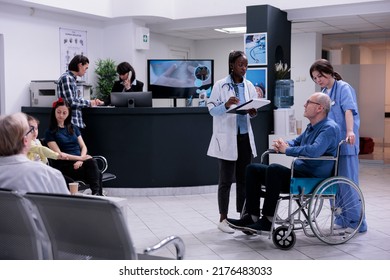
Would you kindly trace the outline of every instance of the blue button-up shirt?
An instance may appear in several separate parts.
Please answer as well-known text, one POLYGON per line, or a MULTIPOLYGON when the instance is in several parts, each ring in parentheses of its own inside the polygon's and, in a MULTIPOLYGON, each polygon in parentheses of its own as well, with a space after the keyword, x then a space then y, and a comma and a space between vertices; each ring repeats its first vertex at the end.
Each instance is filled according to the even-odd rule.
MULTIPOLYGON (((290 145, 286 150, 286 155, 289 156, 297 157, 301 156, 314 158, 322 156, 336 156, 340 135, 340 130, 338 125, 332 120, 326 118, 314 125, 309 124, 304 132, 294 140, 286 141, 290 145)), ((331 176, 334 165, 334 161, 304 160, 295 160, 294 170, 301 172, 309 177, 315 177, 326 178, 331 176)))
MULTIPOLYGON (((244 134, 248 133, 247 119, 247 115, 237 114, 237 123, 239 134, 244 134)), ((238 105, 240 105, 246 102, 245 97, 245 88, 244 83, 238 83, 237 85, 236 83, 238 94, 236 91, 236 95, 239 100, 240 100, 238 105)))

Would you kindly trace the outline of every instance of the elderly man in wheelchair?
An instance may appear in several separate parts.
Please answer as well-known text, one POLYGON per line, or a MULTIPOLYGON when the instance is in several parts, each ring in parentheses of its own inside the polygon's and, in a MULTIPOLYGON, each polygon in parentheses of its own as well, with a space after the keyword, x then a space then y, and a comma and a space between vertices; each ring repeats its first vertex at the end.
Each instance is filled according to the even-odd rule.
MULTIPOLYGON (((327 117, 331 104, 328 95, 318 92, 311 95, 305 104, 304 115, 310 122, 305 131, 295 139, 287 142, 282 139, 275 140, 273 146, 275 153, 282 153, 296 158, 293 162, 293 173, 290 168, 277 164, 266 165, 261 163, 254 163, 247 166, 246 173, 246 201, 245 210, 240 219, 227 219, 229 225, 234 229, 240 230, 247 234, 256 234, 266 231, 272 233, 273 225, 277 223, 285 225, 281 233, 274 234, 274 244, 282 249, 290 249, 295 243, 295 234, 293 237, 294 241, 289 240, 291 232, 295 227, 296 222, 294 215, 303 213, 307 221, 301 222, 302 228, 310 225, 315 235, 325 242, 331 244, 340 243, 338 239, 345 241, 346 237, 335 239, 328 236, 334 235, 333 230, 325 232, 322 215, 326 208, 330 208, 333 214, 325 216, 326 223, 331 223, 332 229, 335 225, 333 217, 338 214, 335 205, 336 189, 341 184, 346 183, 350 186, 351 182, 345 182, 345 177, 325 185, 319 190, 315 189, 319 185, 323 185, 321 181, 333 175, 337 166, 337 159, 341 136, 338 125, 327 117), (290 204, 289 208, 289 215, 286 220, 277 219, 277 207, 279 203, 281 193, 291 194, 287 198, 298 203, 298 210, 293 212, 290 204), (308 187, 294 186, 294 190, 290 190, 294 179, 299 181, 300 177, 313 185, 308 187), (260 197, 264 199, 260 218, 260 197), (325 199, 329 199, 330 203, 324 203, 325 199), (310 208, 309 212, 304 212, 305 208, 310 208), (312 193, 316 193, 315 199, 312 193), (321 219, 321 225, 318 224, 321 219)), ((354 184, 353 189, 358 188, 354 184)))

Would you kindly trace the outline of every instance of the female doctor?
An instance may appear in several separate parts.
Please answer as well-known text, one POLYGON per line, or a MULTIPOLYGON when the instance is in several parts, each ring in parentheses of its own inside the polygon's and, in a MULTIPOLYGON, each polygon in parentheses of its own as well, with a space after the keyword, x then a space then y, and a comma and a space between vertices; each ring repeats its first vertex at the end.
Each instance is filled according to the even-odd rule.
MULTIPOLYGON (((313 81, 321 87, 322 91, 330 96, 331 100, 331 109, 329 113, 329 118, 333 119, 340 126, 341 136, 350 144, 341 146, 339 162, 339 175, 344 176, 350 179, 359 186, 359 161, 358 157, 359 151, 359 134, 360 120, 355 90, 347 83, 343 80, 339 73, 335 72, 330 62, 324 59, 319 59, 313 63, 310 69, 310 74, 313 81)), ((349 216, 335 221, 337 225, 343 228, 356 228, 356 222, 358 213, 349 213, 349 216)), ((355 194, 342 192, 343 188, 340 188, 340 192, 336 200, 337 205, 343 205, 343 197, 350 197, 355 194)), ((363 232, 367 231, 367 224, 364 217, 363 221, 358 232, 363 232)))
POLYGON ((229 200, 231 185, 236 178, 236 208, 237 212, 241 212, 245 198, 245 170, 247 165, 251 163, 252 158, 257 156, 253 132, 251 127, 250 118, 257 115, 256 109, 251 109, 242 114, 226 113, 230 107, 238 105, 257 97, 257 93, 253 84, 244 77, 246 73, 248 65, 248 60, 243 51, 232 51, 229 55, 228 61, 229 69, 229 75, 215 83, 210 97, 207 104, 210 113, 213 117, 213 132, 207 155, 219 159, 218 205, 219 209, 220 217, 218 229, 227 233, 231 233, 235 232, 228 226, 226 220, 228 213, 229 200))

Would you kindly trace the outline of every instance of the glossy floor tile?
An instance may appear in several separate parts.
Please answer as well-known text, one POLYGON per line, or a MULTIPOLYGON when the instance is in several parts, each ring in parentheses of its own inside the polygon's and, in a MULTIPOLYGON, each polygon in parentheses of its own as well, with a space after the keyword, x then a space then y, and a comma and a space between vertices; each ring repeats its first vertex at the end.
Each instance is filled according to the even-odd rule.
MULTIPOLYGON (((377 163, 377 161, 366 161, 362 160, 360 166, 360 186, 364 195, 368 228, 368 232, 356 236, 351 240, 344 244, 334 246, 326 244, 316 238, 307 237, 301 231, 297 231, 297 240, 295 246, 290 250, 285 251, 276 248, 268 236, 249 236, 239 232, 232 234, 223 233, 217 229, 218 214, 216 186, 211 186, 195 188, 192 194, 186 187, 188 193, 180 194, 179 188, 172 193, 172 188, 167 188, 164 195, 164 189, 158 191, 158 195, 153 195, 151 191, 148 195, 123 193, 119 196, 126 197, 128 202, 127 213, 127 220, 134 243, 138 252, 170 235, 178 235, 184 240, 186 247, 185 259, 202 260, 212 259, 225 260, 257 259, 280 260, 309 260, 313 259, 326 260, 354 260, 361 259, 365 260, 378 259, 390 260, 390 165, 377 163)), ((234 211, 235 193, 232 187, 229 217, 238 218, 239 214, 234 211)), ((174 246, 170 247, 155 254, 170 257, 174 256, 174 246)), ((108 189, 109 195, 119 195, 114 189, 108 189)))

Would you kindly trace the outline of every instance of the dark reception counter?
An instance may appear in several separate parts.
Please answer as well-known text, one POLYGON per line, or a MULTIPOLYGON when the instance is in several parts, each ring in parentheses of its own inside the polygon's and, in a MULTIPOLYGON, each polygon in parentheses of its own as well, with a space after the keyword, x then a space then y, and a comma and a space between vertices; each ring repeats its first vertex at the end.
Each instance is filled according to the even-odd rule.
MULTIPOLYGON (((177 108, 89 108, 82 111, 87 128, 82 132, 90 155, 103 155, 108 159, 109 171, 116 175, 117 179, 105 183, 105 187, 126 188, 155 187, 177 187, 211 185, 218 183, 218 164, 217 160, 206 155, 212 131, 212 118, 205 107, 181 107, 177 108)), ((272 111, 268 105, 259 110, 258 115, 252 122, 257 148, 259 155, 268 148, 268 138, 272 125, 272 111)), ((43 137, 45 131, 48 126, 51 108, 41 107, 22 107, 22 112, 33 115, 40 120, 39 137, 43 137)))

